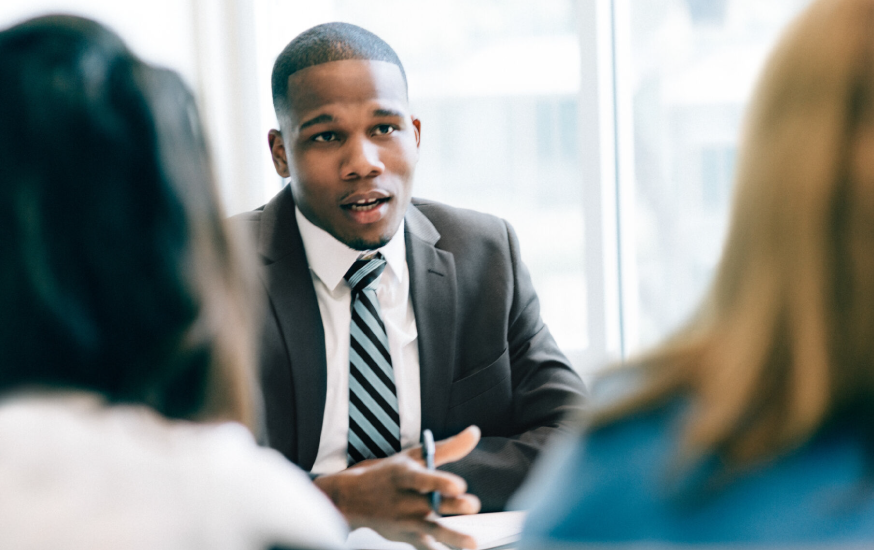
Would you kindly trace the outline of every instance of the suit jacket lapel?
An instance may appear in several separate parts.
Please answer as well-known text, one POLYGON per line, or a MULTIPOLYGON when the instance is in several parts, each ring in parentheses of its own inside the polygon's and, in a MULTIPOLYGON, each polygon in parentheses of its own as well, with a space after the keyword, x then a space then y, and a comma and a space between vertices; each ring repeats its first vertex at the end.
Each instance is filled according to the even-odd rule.
POLYGON ((438 249, 435 245, 441 236, 433 225, 415 206, 410 205, 405 217, 406 254, 410 276, 410 291, 417 325, 420 371, 420 383, 422 427, 431 429, 439 439, 446 436, 444 432, 450 388, 456 363, 456 313, 457 285, 454 257, 451 253, 438 249))
POLYGON ((267 204, 262 215, 259 242, 259 253, 267 260, 264 276, 271 307, 276 315, 289 357, 292 374, 297 425, 297 464, 307 471, 315 463, 323 421, 327 385, 325 339, 318 303, 308 266, 305 251, 296 220, 294 204, 290 188, 286 188, 267 204))

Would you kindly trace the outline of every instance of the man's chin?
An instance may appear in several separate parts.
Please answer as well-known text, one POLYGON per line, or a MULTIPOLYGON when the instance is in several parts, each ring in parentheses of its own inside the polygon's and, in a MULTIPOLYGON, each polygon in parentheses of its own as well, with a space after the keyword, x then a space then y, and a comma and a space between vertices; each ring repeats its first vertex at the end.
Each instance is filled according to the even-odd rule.
POLYGON ((400 224, 400 220, 395 224, 387 223, 377 224, 373 224, 369 227, 355 226, 351 226, 345 225, 337 230, 329 230, 330 233, 338 240, 350 248, 359 251, 375 250, 384 246, 390 242, 399 229, 400 224))
POLYGON ((392 239, 388 238, 372 239, 367 239, 356 237, 357 238, 343 240, 344 244, 353 249, 359 251, 376 250, 386 245, 392 239))

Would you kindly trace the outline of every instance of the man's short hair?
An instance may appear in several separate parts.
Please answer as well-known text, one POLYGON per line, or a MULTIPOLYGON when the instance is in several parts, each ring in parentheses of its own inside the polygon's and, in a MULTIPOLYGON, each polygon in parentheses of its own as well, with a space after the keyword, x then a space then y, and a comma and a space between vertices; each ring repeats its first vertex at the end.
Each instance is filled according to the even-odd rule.
POLYGON ((274 108, 281 125, 288 114, 288 79, 294 73, 305 68, 333 61, 348 60, 368 60, 389 62, 396 65, 400 70, 406 90, 407 81, 403 66, 395 51, 384 41, 372 32, 352 24, 340 22, 333 22, 315 26, 300 34, 289 43, 279 55, 274 64, 271 80, 274 108))

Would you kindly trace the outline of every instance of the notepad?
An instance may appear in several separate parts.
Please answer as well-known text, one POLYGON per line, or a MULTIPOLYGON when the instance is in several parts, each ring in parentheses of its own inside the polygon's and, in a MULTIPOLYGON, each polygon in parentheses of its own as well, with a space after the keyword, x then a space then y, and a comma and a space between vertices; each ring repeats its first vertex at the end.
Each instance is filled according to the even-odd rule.
MULTIPOLYGON (((526 512, 515 511, 446 517, 437 521, 445 526, 472 536, 476 540, 480 550, 486 550, 511 545, 520 539, 526 512)), ((351 548, 359 550, 413 550, 413 546, 406 543, 388 541, 370 529, 361 528, 351 532, 347 540, 347 545, 351 548)))

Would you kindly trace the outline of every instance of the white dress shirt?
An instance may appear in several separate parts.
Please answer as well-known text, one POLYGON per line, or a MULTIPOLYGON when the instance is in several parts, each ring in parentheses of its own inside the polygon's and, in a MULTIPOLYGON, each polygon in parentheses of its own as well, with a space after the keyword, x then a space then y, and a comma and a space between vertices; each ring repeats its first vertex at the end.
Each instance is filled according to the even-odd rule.
MULTIPOLYGON (((296 206, 295 212, 317 298, 324 329, 327 365, 327 393, 318 453, 311 472, 318 474, 334 473, 346 469, 349 419, 349 359, 351 308, 351 291, 343 276, 362 253, 341 243, 327 232, 311 223, 296 206)), ((379 249, 387 263, 377 288, 377 296, 388 339, 397 392, 400 421, 401 447, 405 449, 420 444, 421 416, 420 379, 416 324, 409 290, 410 285, 405 246, 403 220, 398 230, 389 243, 379 249)))

